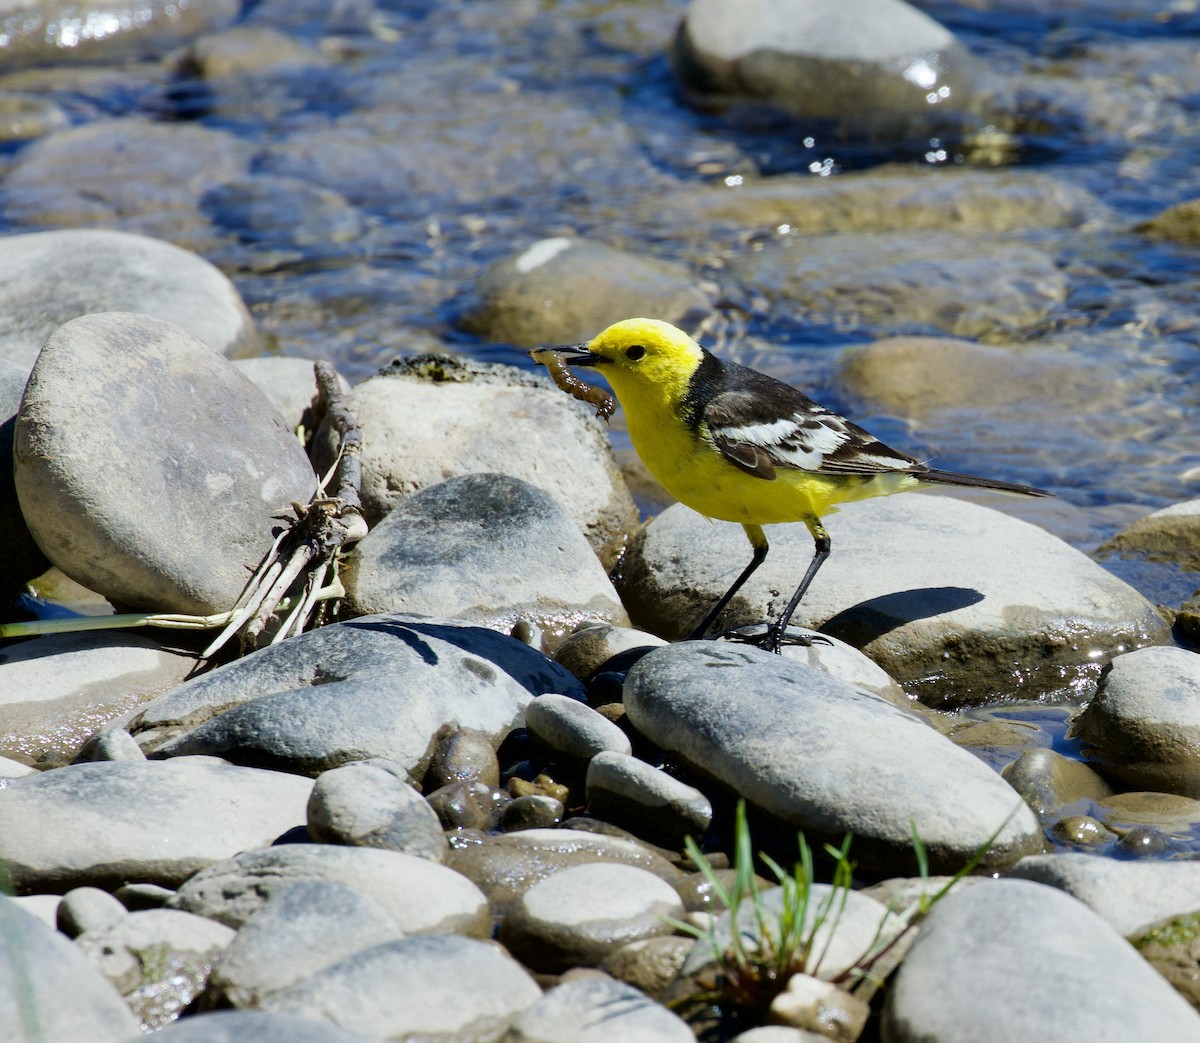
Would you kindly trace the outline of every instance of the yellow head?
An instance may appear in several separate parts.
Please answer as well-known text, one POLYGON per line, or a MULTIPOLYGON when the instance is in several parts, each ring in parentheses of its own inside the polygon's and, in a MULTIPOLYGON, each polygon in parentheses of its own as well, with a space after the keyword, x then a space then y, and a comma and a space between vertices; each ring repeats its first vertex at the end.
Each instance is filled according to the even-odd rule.
POLYGON ((565 353, 569 362, 597 368, 607 379, 627 412, 636 411, 641 404, 676 405, 686 393, 690 378, 702 360, 702 349, 690 336, 667 322, 644 318, 631 318, 613 324, 587 344, 565 353))

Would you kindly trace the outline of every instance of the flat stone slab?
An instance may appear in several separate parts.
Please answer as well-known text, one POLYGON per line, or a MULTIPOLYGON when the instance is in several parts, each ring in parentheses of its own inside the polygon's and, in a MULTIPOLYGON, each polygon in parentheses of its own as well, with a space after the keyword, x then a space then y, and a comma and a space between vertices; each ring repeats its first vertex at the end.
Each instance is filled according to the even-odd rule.
POLYGON ((199 870, 247 848, 263 846, 304 822, 311 781, 302 777, 200 759, 181 758, 171 761, 121 761, 75 764, 10 781, 0 792, 0 854, 18 891, 62 892, 85 884, 111 890, 130 881, 151 882, 174 888, 199 870))

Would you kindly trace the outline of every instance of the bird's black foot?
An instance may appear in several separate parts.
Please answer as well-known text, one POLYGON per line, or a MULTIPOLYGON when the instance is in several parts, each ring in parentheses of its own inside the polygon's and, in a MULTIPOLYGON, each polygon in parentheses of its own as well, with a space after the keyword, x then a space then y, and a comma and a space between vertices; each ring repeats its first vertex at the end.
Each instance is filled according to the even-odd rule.
POLYGON ((779 628, 774 624, 759 623, 740 627, 711 635, 713 639, 720 638, 733 642, 751 644, 779 655, 783 646, 809 647, 815 644, 823 644, 832 646, 833 642, 823 635, 802 631, 794 627, 779 628))

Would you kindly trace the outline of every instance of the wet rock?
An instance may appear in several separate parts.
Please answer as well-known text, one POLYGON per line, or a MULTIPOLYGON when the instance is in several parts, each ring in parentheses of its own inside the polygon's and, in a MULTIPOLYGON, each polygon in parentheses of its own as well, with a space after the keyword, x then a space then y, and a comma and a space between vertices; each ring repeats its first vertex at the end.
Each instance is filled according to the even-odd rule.
POLYGON ((523 708, 532 696, 548 691, 581 692, 575 679, 536 650, 494 631, 454 621, 375 615, 327 626, 262 650, 186 683, 142 708, 129 724, 130 731, 156 756, 177 756, 201 751, 314 775, 351 760, 381 757, 397 762, 417 780, 425 773, 438 730, 451 721, 477 729, 497 744, 523 720, 523 708))
POLYGON ((199 33, 209 31, 233 20, 240 10, 235 0, 209 0, 180 9, 161 0, 135 5, 99 0, 65 3, 25 0, 6 5, 0 23, 0 63, 6 70, 41 65, 56 65, 71 62, 103 62, 133 55, 146 55, 166 50, 199 33))
POLYGON ((550 796, 539 794, 529 794, 515 798, 503 808, 498 826, 506 832, 534 829, 552 828, 562 822, 566 814, 563 802, 550 796))
POLYGON ((676 324, 691 325, 708 313, 711 307, 696 280, 683 265, 638 254, 633 254, 596 242, 558 237, 540 240, 516 254, 494 263, 476 282, 477 301, 462 319, 464 327, 491 341, 505 342, 528 348, 549 344, 572 344, 586 340, 613 323, 633 315, 651 315, 676 324))
POLYGON ((242 1008, 259 1006, 267 995, 288 987, 360 950, 403 937, 403 932, 382 905, 370 896, 344 884, 326 880, 297 881, 275 890, 265 904, 242 925, 214 967, 208 985, 209 1000, 242 1008))
POLYGON ((862 865, 885 869, 910 860, 911 831, 915 828, 928 851, 932 868, 957 870, 1000 829, 982 864, 1000 867, 1041 849, 1041 831, 1034 816, 1005 782, 976 758, 903 711, 827 675, 754 648, 688 642, 653 651, 633 668, 626 682, 626 707, 633 725, 652 742, 794 828, 833 839, 853 832, 856 857, 862 865))
MULTIPOLYGON (((989 509, 947 496, 903 495, 844 505, 827 523, 834 550, 792 619, 798 626, 815 626, 860 648, 900 683, 916 683, 926 705, 958 705, 1087 682, 1100 674, 1095 651, 1151 644, 1167 639, 1166 623, 1147 600, 1080 552, 1042 530, 989 509), (1019 558, 1006 548, 1020 546, 1019 558)), ((631 544, 620 593, 638 625, 671 638, 687 633, 750 558, 740 525, 708 522, 681 505, 659 514, 631 544)), ((722 617, 721 626, 749 624, 776 617, 812 558, 813 544, 808 532, 799 525, 769 528, 772 552, 722 617)))
POLYGON ((429 794, 427 800, 446 829, 472 829, 486 831, 498 827, 505 808, 513 801, 505 791, 478 780, 461 780, 449 784, 429 794))
POLYGON ((292 844, 246 851, 195 874, 182 885, 169 906, 212 918, 235 928, 241 926, 281 889, 299 881, 326 881, 343 884, 378 901, 405 934, 454 933, 486 936, 491 926, 484 897, 474 885, 459 874, 426 859, 395 851, 310 844, 292 844))
POLYGON ((226 77, 248 75, 260 78, 289 70, 320 68, 330 64, 319 51, 307 46, 294 36, 263 26, 240 25, 218 32, 210 32, 191 44, 182 56, 180 73, 185 76, 216 80, 226 77))
POLYGON ((0 187, 0 211, 15 224, 28 227, 80 227, 118 224, 125 230, 164 239, 189 249, 202 250, 214 247, 217 238, 199 202, 210 188, 247 173, 255 147, 226 131, 210 129, 190 121, 154 121, 132 117, 82 124, 38 140, 20 153, 0 187))
POLYGON ((530 830, 493 837, 481 844, 452 851, 446 864, 471 879, 484 891, 494 912, 500 916, 516 898, 536 883, 570 867, 594 863, 617 863, 646 869, 662 879, 672 881, 682 875, 671 863, 644 846, 629 840, 583 832, 579 830, 558 828, 549 830, 530 830))
POLYGON ((576 966, 596 966, 613 951, 631 941, 670 934, 672 929, 662 917, 682 917, 684 909, 672 886, 646 870, 630 865, 598 863, 569 866, 533 884, 509 906, 500 929, 499 940, 526 965, 545 972, 560 972, 576 966))
POLYGON ((127 994, 142 986, 162 981, 164 968, 180 957, 197 958, 210 967, 218 954, 232 939, 235 933, 232 929, 204 917, 169 909, 159 909, 130 913, 107 927, 89 930, 75 938, 75 943, 120 993, 127 994))
POLYGON ((520 1015, 506 1038, 511 1043, 606 1043, 613 1039, 642 1043, 691 1043, 695 1038, 690 1028, 676 1015, 634 987, 601 977, 567 982, 553 988, 520 1015))
POLYGON ((11 970, 0 990, 0 1023, 26 1036, 25 1027, 32 1024, 43 1039, 88 1040, 97 1043, 124 1043, 139 1036, 138 1023, 115 990, 72 943, 5 896, 0 897, 6 929, 0 933, 0 957, 11 970))
POLYGON ((774 230, 786 226, 791 232, 808 235, 853 231, 948 230, 997 233, 1034 228, 1077 227, 1102 222, 1108 213, 1103 203, 1084 188, 1026 168, 983 170, 961 167, 924 170, 899 165, 866 171, 845 171, 827 178, 787 174, 756 179, 743 177, 741 184, 688 185, 669 194, 646 197, 638 207, 639 216, 653 226, 669 225, 674 235, 711 237, 716 228, 774 230))
POLYGON ((563 632, 589 616, 616 623, 627 622, 625 611, 601 564, 571 517, 542 489, 506 474, 461 474, 419 492, 398 506, 355 547, 344 574, 350 615, 396 612, 458 618, 508 633, 518 621, 528 622, 547 632, 563 632))
POLYGON ((258 390, 206 344, 180 328, 146 316, 104 312, 75 319, 52 333, 33 370, 17 420, 14 450, 17 488, 25 518, 40 547, 63 572, 114 601, 134 608, 207 614, 231 608, 271 543, 273 516, 293 500, 307 501, 316 480, 302 447, 258 390), (169 511, 154 510, 150 490, 169 489, 169 511))
POLYGON ((340 1026, 386 1039, 499 1038, 515 1018, 542 995, 531 976, 496 945, 450 935, 402 939, 363 950, 266 999, 267 1009, 324 1019, 340 1026))
MULTIPOLYGON (((202 197, 201 206, 217 228, 243 239, 250 239, 258 251, 274 251, 269 255, 283 262, 300 255, 310 262, 317 259, 332 261, 346 259, 366 234, 364 215, 337 193, 293 178, 254 174, 217 185, 202 197)), ((221 102, 244 107, 249 101, 238 97, 238 93, 253 94, 258 88, 257 82, 240 80, 232 99, 228 98, 229 84, 221 84, 218 93, 221 102)), ((340 354, 338 348, 327 352, 333 358, 340 354)))
POLYGON ((875 335, 911 331, 915 325, 959 337, 1010 341, 1039 322, 1066 298, 1066 278, 1049 255, 1023 244, 993 244, 984 252, 975 240, 947 232, 931 232, 918 238, 908 233, 848 233, 817 238, 791 237, 768 243, 761 251, 744 253, 731 267, 731 275, 804 321, 813 317, 844 325, 851 321, 875 335))
POLYGON ((692 0, 674 42, 672 57, 677 76, 691 102, 706 108, 723 108, 733 105, 769 105, 808 120, 828 120, 845 133, 887 138, 906 137, 944 124, 985 101, 988 86, 985 70, 948 30, 901 0, 866 0, 851 14, 832 0, 757 0, 732 9, 716 0, 692 0))
POLYGON ((126 907, 109 892, 93 887, 79 887, 66 892, 58 906, 56 915, 58 929, 69 937, 74 938, 88 931, 97 932, 107 929, 127 915, 126 907))
POLYGON ((1133 522, 1108 540, 1098 549, 1098 553, 1141 554, 1148 556, 1151 560, 1175 562, 1182 568, 1192 571, 1200 571, 1200 499, 1191 499, 1167 506, 1133 522))
POLYGON ((112 889, 130 879, 174 886, 204 867, 244 849, 268 843, 303 821, 311 783, 299 777, 208 761, 181 759, 169 762, 126 761, 70 765, 13 781, 0 791, 0 858, 7 864, 15 889, 63 892, 83 884, 112 889))
POLYGON ((442 728, 435 737, 435 746, 423 782, 424 792, 429 795, 436 790, 456 782, 476 781, 488 787, 497 787, 499 783, 499 766, 495 750, 486 735, 473 729, 461 727, 455 722, 442 728))
POLYGON ((1086 765, 1049 749, 1041 748, 1023 752, 1018 759, 1004 768, 1001 774, 1024 799, 1043 822, 1059 819, 1072 808, 1080 808, 1113 795, 1112 788, 1095 772, 1086 765))
POLYGON ((1158 920, 1182 915, 1200 909, 1200 864, 1193 861, 1129 862, 1079 853, 1027 856, 1012 869, 1012 876, 1057 888, 1085 903, 1123 935, 1129 936, 1158 920))
POLYGON ((1200 798, 1200 655, 1175 647, 1144 648, 1115 657, 1101 680, 1099 690, 1080 716, 1075 730, 1087 745, 1086 754, 1099 772, 1134 787, 1200 798))
POLYGON ((991 880, 945 898, 927 917, 888 991, 882 1036, 891 1043, 933 1043, 968 1038, 981 1043, 1022 1038, 1051 1037, 1099 1041, 1137 1038, 1188 1041, 1200 1039, 1200 1017, 1113 929, 1081 903, 1052 889, 1023 880, 991 880))
POLYGON ((526 726, 532 736, 553 751, 579 761, 589 761, 599 753, 607 751, 627 755, 632 751, 629 739, 621 729, 585 704, 565 697, 548 693, 533 700, 526 708, 526 726))
POLYGON ((1166 793, 1154 792, 1127 792, 1116 794, 1095 803, 1091 810, 1104 826, 1121 836, 1120 844, 1125 850, 1122 857, 1194 857, 1197 847, 1196 837, 1200 836, 1200 800, 1166 793))
POLYGON ((311 1019, 290 1014, 251 1010, 223 1010, 181 1018, 156 1030, 154 1043, 205 1043, 243 1043, 249 1039, 259 1043, 376 1043, 376 1037, 368 1036, 332 1025, 326 1021, 311 1019))
POLYGON ((308 803, 308 833, 314 842, 374 847, 405 852, 438 862, 445 859, 447 843, 437 816, 427 802, 407 781, 404 769, 392 762, 369 760, 352 762, 325 772, 318 776, 308 803))
POLYGON ((712 804, 701 791, 634 757, 621 752, 603 751, 589 761, 586 779, 586 796, 589 813, 664 846, 681 848, 685 837, 690 836, 698 840, 706 833, 712 817, 712 804))
MULTIPOLYGON (((50 567, 50 563, 33 540, 20 509, 15 486, 12 449, 16 418, 28 375, 28 369, 0 356, 0 594, 17 594, 28 581, 40 575, 50 567)), ((0 269, 5 263, 0 258, 0 269)))
POLYGON ((1060 409, 1074 414, 1095 412, 1119 407, 1125 399, 1101 364, 1089 364, 1074 354, 1067 360, 1060 351, 982 345, 949 337, 890 337, 846 350, 840 359, 839 384, 890 414, 921 420, 940 409, 966 410, 1018 406, 1046 414, 1060 409))
POLYGON ((661 999, 680 969, 693 944, 693 939, 673 935, 644 939, 628 943, 608 955, 600 965, 601 969, 616 979, 630 985, 652 998, 661 999))
POLYGON ((1188 244, 1200 244, 1200 199, 1191 199, 1170 207, 1150 219, 1136 226, 1136 231, 1153 238, 1188 244))
POLYGON ((198 255, 161 240, 119 231, 72 229, 4 237, 0 258, 0 354, 29 371, 46 339, 58 326, 88 313, 117 311, 141 313, 169 322, 193 334, 219 354, 236 356, 254 353, 259 342, 252 319, 237 290, 225 275, 198 255))
POLYGON ((52 100, 32 93, 27 94, 10 90, 0 101, 0 142, 8 143, 26 141, 65 129, 70 125, 70 119, 63 107, 52 100))
POLYGON ((134 633, 96 632, 48 635, 0 648, 0 709, 4 723, 0 738, 0 752, 20 755, 47 766, 63 765, 75 757, 98 726, 179 684, 197 666, 195 656, 167 649, 151 638, 134 633))

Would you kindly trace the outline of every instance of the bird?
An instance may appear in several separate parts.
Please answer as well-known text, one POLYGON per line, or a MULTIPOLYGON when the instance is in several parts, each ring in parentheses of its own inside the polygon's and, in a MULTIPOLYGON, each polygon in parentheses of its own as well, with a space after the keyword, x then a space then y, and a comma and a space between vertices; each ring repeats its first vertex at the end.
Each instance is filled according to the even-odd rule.
MULTIPOLYGON (((818 404, 795 388, 767 374, 718 357, 673 324, 654 318, 629 318, 609 326, 589 342, 551 348, 565 364, 594 368, 603 374, 624 411, 631 443, 650 472, 677 500, 710 519, 741 523, 752 548, 751 560, 688 637, 696 640, 707 636, 729 602, 767 558, 769 547, 762 525, 803 522, 814 539, 814 556, 783 611, 768 626, 759 647, 779 654, 792 616, 831 550, 832 540, 821 519, 839 504, 934 485, 962 486, 1034 497, 1053 495, 1031 486, 938 469, 890 447, 844 417, 818 404)), ((810 644, 812 639, 789 638, 789 643, 810 644)))

